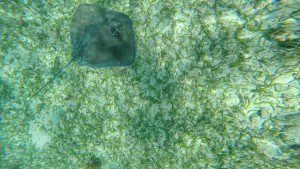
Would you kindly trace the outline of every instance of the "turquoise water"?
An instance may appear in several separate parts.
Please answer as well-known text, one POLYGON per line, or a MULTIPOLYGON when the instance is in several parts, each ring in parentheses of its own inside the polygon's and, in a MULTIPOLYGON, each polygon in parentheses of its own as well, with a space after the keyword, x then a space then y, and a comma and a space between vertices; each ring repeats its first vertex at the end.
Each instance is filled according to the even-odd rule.
POLYGON ((114 1, 102 1, 0 1, 1 68, 0 77, 1 84, 0 89, 0 168, 198 168, 295 168, 299 162, 299 126, 300 122, 299 107, 299 3, 295 1, 256 1, 230 0, 210 1, 204 0, 176 1, 134 0, 114 1), (135 35, 136 59, 132 66, 124 67, 94 69, 76 64, 72 65, 52 83, 43 90, 26 105, 26 101, 71 59, 70 24, 76 7, 81 3, 96 4, 125 13, 131 18, 135 35))

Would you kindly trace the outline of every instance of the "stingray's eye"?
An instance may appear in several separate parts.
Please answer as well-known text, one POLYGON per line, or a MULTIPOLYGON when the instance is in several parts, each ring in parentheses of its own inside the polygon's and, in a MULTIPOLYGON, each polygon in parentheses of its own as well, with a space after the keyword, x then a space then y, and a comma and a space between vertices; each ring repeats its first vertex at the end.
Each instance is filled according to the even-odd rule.
POLYGON ((114 27, 112 27, 111 30, 111 34, 114 36, 119 36, 120 32, 118 28, 114 27))

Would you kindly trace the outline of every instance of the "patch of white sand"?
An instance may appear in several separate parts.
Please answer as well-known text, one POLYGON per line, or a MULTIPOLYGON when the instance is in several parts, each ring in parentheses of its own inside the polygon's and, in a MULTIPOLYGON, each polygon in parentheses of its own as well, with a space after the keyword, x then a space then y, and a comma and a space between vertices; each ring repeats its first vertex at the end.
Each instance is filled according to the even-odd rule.
POLYGON ((37 147, 35 148, 42 149, 48 145, 51 141, 51 137, 45 132, 41 130, 39 126, 35 123, 31 123, 30 125, 29 134, 31 135, 31 139, 32 143, 37 147))

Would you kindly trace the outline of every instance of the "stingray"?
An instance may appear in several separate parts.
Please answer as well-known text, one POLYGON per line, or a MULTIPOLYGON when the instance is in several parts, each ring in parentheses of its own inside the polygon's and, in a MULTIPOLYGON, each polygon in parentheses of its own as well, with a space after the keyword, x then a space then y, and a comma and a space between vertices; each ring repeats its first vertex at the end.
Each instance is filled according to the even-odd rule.
POLYGON ((134 62, 135 58, 134 36, 131 21, 128 15, 99 6, 87 4, 81 4, 76 9, 71 22, 70 33, 71 38, 72 56, 71 60, 61 69, 46 83, 32 95, 26 103, 26 105, 40 92, 47 86, 50 84, 63 72, 74 62, 76 62, 81 66, 87 66, 95 69, 122 66, 129 66, 134 62))

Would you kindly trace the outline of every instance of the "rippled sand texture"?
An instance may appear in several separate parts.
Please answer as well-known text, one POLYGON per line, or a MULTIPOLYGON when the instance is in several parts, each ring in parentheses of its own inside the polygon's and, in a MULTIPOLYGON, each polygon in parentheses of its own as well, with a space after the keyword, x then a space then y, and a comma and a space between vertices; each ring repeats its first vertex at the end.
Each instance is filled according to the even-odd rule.
POLYGON ((131 0, 113 1, 105 0, 97 2, 89 1, 24 1, 0 1, 1 68, 0 74, 0 168, 285 168, 295 168, 299 162, 299 128, 300 121, 299 108, 299 50, 299 10, 300 4, 292 0, 273 1, 211 0, 192 0, 186 1, 162 0, 131 0), (82 3, 93 3, 128 14, 132 21, 135 34, 136 52, 136 62, 130 67, 103 69, 93 69, 75 64, 32 100, 26 109, 25 101, 71 59, 70 24, 75 8, 82 3))

